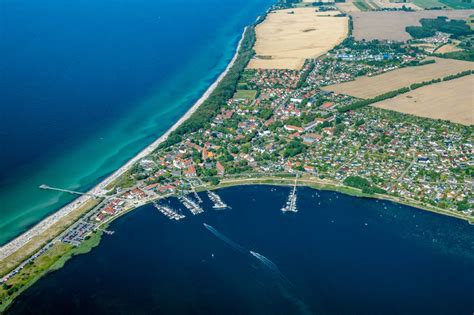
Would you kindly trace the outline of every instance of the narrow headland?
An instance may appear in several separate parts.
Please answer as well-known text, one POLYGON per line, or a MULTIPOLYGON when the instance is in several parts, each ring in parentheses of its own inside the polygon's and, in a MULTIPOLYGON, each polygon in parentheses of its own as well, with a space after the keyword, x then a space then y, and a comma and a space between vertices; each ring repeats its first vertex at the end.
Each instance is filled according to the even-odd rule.
MULTIPOLYGON (((411 88, 402 88, 369 98, 334 92, 325 87, 368 77, 378 79, 385 73, 403 68, 420 66, 430 54, 415 46, 386 42, 358 42, 351 36, 353 28, 352 19, 332 6, 321 5, 316 9, 320 20, 326 11, 331 13, 323 23, 347 23, 347 38, 342 41, 337 37, 331 47, 311 47, 297 55, 263 56, 255 54, 254 47, 261 47, 256 32, 257 25, 265 22, 265 16, 259 17, 255 23, 245 28, 234 56, 225 70, 200 98, 168 131, 98 185, 12 241, 0 248, 0 313, 4 312, 19 295, 47 273, 59 269, 72 257, 88 252, 98 245, 103 236, 114 234, 108 228, 112 221, 137 208, 150 203, 160 206, 160 200, 173 196, 179 196, 192 214, 200 214, 198 192, 207 192, 217 208, 227 206, 213 190, 240 185, 268 185, 301 186, 334 191, 358 197, 384 199, 474 223, 473 211, 467 204, 470 195, 467 156, 472 144, 466 140, 472 132, 472 125, 465 126, 446 121, 437 121, 366 106, 409 92, 411 88), (278 69, 262 68, 257 64, 273 64, 277 61, 278 69), (298 59, 296 67, 294 60, 285 65, 287 56, 298 59), (407 145, 411 141, 417 143, 412 148, 407 145)), ((271 9, 286 15, 294 14, 292 5, 279 2, 271 9)), ((435 83, 472 75, 471 66, 467 72, 449 74, 435 83)), ((170 208, 162 208, 163 213, 177 220, 186 217, 170 208)), ((310 18, 308 24, 297 30, 303 38, 313 31, 310 18)), ((436 43, 441 47, 450 39, 437 34, 436 43)), ((410 82, 412 89, 434 82, 410 82)), ((63 188, 65 193, 76 193, 63 188)))

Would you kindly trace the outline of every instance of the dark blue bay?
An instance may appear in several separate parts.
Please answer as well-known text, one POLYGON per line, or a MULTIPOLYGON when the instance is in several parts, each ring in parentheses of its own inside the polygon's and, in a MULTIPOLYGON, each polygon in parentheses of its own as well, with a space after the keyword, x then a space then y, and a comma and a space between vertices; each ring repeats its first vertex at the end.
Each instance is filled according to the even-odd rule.
MULTIPOLYGON (((284 214, 279 210, 288 195, 289 187, 247 186, 219 190, 221 197, 232 206, 231 210, 213 211, 206 197, 204 214, 194 217, 189 214, 183 221, 171 222, 152 206, 145 206, 122 217, 110 225, 115 235, 107 236, 91 253, 73 258, 64 268, 43 278, 16 301, 8 314, 287 314, 471 314, 474 309, 474 227, 462 221, 389 202, 357 198, 337 193, 298 188, 298 214, 284 214), (209 224, 225 236, 246 249, 239 252, 204 228, 203 223, 209 224), (271 261, 265 265, 248 251, 256 251, 271 261)), ((180 207, 176 199, 171 199, 172 206, 180 207)))

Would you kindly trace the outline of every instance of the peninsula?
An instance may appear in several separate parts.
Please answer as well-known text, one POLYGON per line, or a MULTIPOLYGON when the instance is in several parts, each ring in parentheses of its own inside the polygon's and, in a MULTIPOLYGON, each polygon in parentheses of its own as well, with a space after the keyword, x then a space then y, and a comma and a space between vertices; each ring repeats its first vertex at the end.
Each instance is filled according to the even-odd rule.
MULTIPOLYGON (((162 136, 98 185, 12 241, 0 248, 0 313, 23 291, 49 271, 60 267, 73 255, 85 253, 98 243, 103 234, 112 220, 140 206, 171 196, 181 196, 195 214, 201 213, 186 196, 201 191, 208 191, 217 205, 225 206, 213 190, 227 186, 251 184, 299 185, 338 191, 356 196, 385 199, 469 221, 474 222, 472 180, 472 138, 474 118, 472 114, 472 94, 466 81, 471 80, 474 68, 470 43, 474 33, 462 19, 455 28, 448 27, 449 21, 438 21, 443 27, 428 36, 397 41, 387 40, 358 41, 351 36, 355 26, 351 16, 330 4, 321 4, 315 7, 305 2, 292 4, 281 0, 267 13, 271 18, 262 17, 245 29, 234 56, 226 69, 197 102, 162 136), (437 87, 441 97, 446 82, 463 93, 456 98, 456 115, 442 115, 444 120, 433 120, 421 112, 431 111, 425 95, 437 87), (306 49, 293 40, 296 32, 303 39, 313 33, 329 40, 330 44, 306 49), (281 33, 274 39, 265 24, 269 21, 271 29, 279 18, 290 24, 299 22, 294 31, 281 33), (411 98, 414 89, 425 111, 397 110, 397 104, 411 98), (463 53, 438 54, 436 50, 452 42, 453 35, 463 53), (264 52, 278 42, 295 44, 274 55, 264 52), (314 25, 323 26, 329 30, 334 26, 345 35, 316 33, 314 25), (378 81, 367 90, 359 82, 378 81), (263 55, 256 54, 254 48, 259 48, 263 55), (398 100, 392 104, 384 100, 398 100)), ((163 207, 162 213, 177 220, 184 218, 163 207)), ((446 99, 446 113, 451 108, 446 99)), ((444 106, 436 104, 437 112, 444 106)))

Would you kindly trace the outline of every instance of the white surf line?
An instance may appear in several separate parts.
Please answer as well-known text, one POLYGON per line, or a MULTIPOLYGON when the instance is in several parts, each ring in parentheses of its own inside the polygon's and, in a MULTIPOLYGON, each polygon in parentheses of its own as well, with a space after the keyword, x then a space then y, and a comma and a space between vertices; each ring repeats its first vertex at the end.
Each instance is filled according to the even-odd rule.
MULTIPOLYGON (((152 153, 159 145, 167 139, 170 134, 174 131, 196 111, 212 93, 216 89, 218 85, 227 74, 230 69, 234 64, 236 60, 244 38, 247 27, 245 27, 233 57, 225 69, 216 80, 185 114, 171 127, 165 133, 117 170, 103 181, 87 192, 88 194, 97 195, 103 195, 108 191, 104 188, 107 186, 131 168, 136 162, 152 153)), ((36 236, 41 234, 64 217, 84 204, 92 198, 89 196, 83 195, 42 220, 30 229, 4 245, 0 247, 0 261, 14 253, 28 243, 36 236)))

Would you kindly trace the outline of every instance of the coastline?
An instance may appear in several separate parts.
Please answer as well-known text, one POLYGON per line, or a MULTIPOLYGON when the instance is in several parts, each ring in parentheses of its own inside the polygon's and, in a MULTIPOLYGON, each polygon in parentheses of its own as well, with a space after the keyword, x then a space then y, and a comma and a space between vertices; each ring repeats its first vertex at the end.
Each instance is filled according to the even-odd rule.
MULTIPOLYGON (((148 205, 155 201, 177 196, 171 193, 165 195, 159 196, 141 203, 133 204, 116 215, 101 223, 100 228, 95 231, 78 247, 67 247, 40 272, 36 274, 22 287, 0 305, 0 314, 6 311, 20 294, 26 290, 42 277, 63 267, 65 263, 75 256, 88 253, 100 244, 103 234, 103 230, 107 229, 112 222, 133 211, 143 206, 148 205)), ((399 204, 440 215, 448 216, 455 219, 459 219, 465 221, 469 224, 473 225, 474 221, 467 216, 427 205, 418 203, 413 200, 404 200, 392 196, 381 194, 374 194, 372 195, 364 193, 359 189, 347 186, 340 183, 314 178, 298 178, 297 187, 306 187, 317 190, 330 191, 360 198, 365 198, 389 201, 399 204)), ((215 186, 205 186, 196 187, 196 192, 202 192, 208 190, 216 190, 233 187, 249 185, 280 186, 292 187, 295 182, 293 176, 282 177, 274 176, 264 176, 260 177, 252 177, 236 179, 224 180, 219 184, 215 186)))
MULTIPOLYGON (((239 54, 248 26, 246 26, 243 30, 234 54, 232 58, 225 69, 194 104, 188 109, 184 115, 169 128, 166 132, 128 161, 122 166, 102 181, 87 192, 88 194, 107 198, 106 193, 108 192, 107 187, 132 168, 135 163, 148 155, 158 148, 160 144, 167 140, 170 134, 176 130, 194 114, 197 110, 211 95, 233 66, 239 54)), ((76 211, 90 202, 97 199, 88 195, 84 195, 79 197, 42 220, 28 230, 2 246, 0 246, 0 260, 4 259, 26 247, 33 238, 40 236, 62 219, 76 211)), ((471 222, 470 218, 461 214, 458 215, 454 212, 426 205, 422 205, 413 201, 405 201, 395 197, 386 195, 382 195, 378 196, 361 194, 357 193, 357 195, 364 197, 384 199, 426 210, 433 211, 437 213, 455 217, 471 222)), ((356 190, 350 187, 339 184, 328 190, 342 191, 343 193, 349 189, 354 194, 356 190)), ((261 179, 255 178, 253 181, 248 180, 243 182, 233 184, 233 185, 260 184, 261 179)), ((255 19, 255 26, 264 19, 260 16, 255 19)), ((53 238, 47 239, 43 242, 48 242, 57 237, 56 234, 53 238)), ((217 189, 223 186, 219 185, 208 189, 217 189)), ((33 254, 25 254, 26 258, 33 254)), ((135 205, 132 209, 128 209, 127 212, 137 207, 135 205)), ((320 184, 319 188, 323 186, 327 184, 320 184)), ((35 249, 37 250, 43 246, 40 246, 35 249)))
MULTIPOLYGON (((149 145, 109 176, 87 192, 87 194, 102 196, 107 193, 107 186, 129 170, 136 162, 145 157, 156 149, 163 142, 167 139, 169 135, 194 114, 195 111, 201 106, 217 87, 222 80, 233 66, 237 58, 243 40, 248 27, 247 25, 243 31, 233 56, 225 69, 218 77, 208 88, 204 93, 182 117, 161 136, 149 145)), ((60 220, 92 199, 92 197, 87 195, 82 195, 39 222, 34 226, 28 230, 7 243, 0 247, 0 260, 6 258, 25 245, 35 237, 45 231, 60 220)))
MULTIPOLYGON (((340 183, 327 181, 314 178, 299 178, 298 181, 297 186, 302 187, 308 187, 313 189, 331 191, 357 197, 384 200, 426 211, 454 218, 465 221, 470 224, 474 224, 474 219, 466 215, 425 204, 420 203, 415 200, 401 198, 385 194, 368 194, 364 193, 359 189, 344 185, 340 183)), ((262 185, 285 186, 294 186, 294 178, 272 177, 255 177, 253 178, 245 178, 237 180, 224 181, 213 189, 219 189, 229 187, 245 185, 262 185)))
MULTIPOLYGON (((164 270, 160 261, 173 261, 167 270, 170 280, 191 264, 200 263, 203 258, 210 262, 212 252, 222 264, 224 275, 229 262, 223 258, 226 253, 234 256, 239 255, 204 228, 202 221, 245 245, 250 250, 254 250, 275 262, 295 282, 303 286, 321 283, 301 273, 296 274, 291 271, 308 266, 309 271, 323 254, 330 253, 332 248, 338 251, 336 272, 345 265, 347 256, 360 257, 370 271, 374 264, 381 267, 378 274, 380 281, 372 282, 375 288, 385 278, 386 267, 377 261, 378 249, 386 249, 390 256, 380 256, 392 266, 397 257, 404 257, 392 251, 396 249, 404 251, 407 245, 415 249, 412 255, 434 253, 439 257, 454 254, 455 262, 473 261, 473 253, 465 240, 473 240, 471 227, 460 221, 447 218, 386 202, 357 198, 305 188, 298 188, 298 213, 284 213, 279 210, 290 191, 290 187, 264 186, 240 186, 216 191, 225 203, 231 206, 232 210, 215 211, 205 192, 200 193, 206 212, 201 216, 194 216, 183 208, 186 218, 177 222, 170 220, 151 205, 133 211, 114 221, 107 229, 115 231, 113 236, 104 235, 101 244, 85 255, 77 256, 67 262, 62 269, 50 273, 18 298, 7 314, 21 313, 25 306, 34 311, 34 306, 52 305, 48 310, 70 310, 76 313, 81 311, 81 305, 86 305, 91 311, 104 305, 103 301, 116 300, 114 289, 118 282, 130 283, 130 279, 151 279, 151 283, 135 294, 139 297, 151 296, 157 292, 165 292, 157 302, 170 300, 188 288, 195 269, 191 268, 185 273, 183 285, 169 287, 162 274, 164 270), (308 240, 300 245, 298 254, 304 256, 308 244, 314 244, 314 261, 305 264, 291 260, 299 255, 288 256, 280 244, 300 244, 286 241, 290 236, 297 240, 308 240), (80 303, 79 308, 69 308, 67 297, 76 292, 80 303), (130 276, 124 272, 137 265, 138 270, 130 276), (351 235, 357 235, 365 238, 365 242, 352 240, 351 235), (54 288, 61 288, 66 295, 56 295, 54 288), (96 286, 96 277, 109 288, 96 286), (126 260, 127 253, 134 253, 130 263, 126 260), (343 250, 336 245, 352 248, 350 252, 343 250), (360 250, 367 250, 368 254, 357 256, 360 250), (145 240, 155 240, 154 246, 145 240), (331 243, 334 239, 339 240, 337 245, 331 243), (267 233, 260 233, 264 225, 267 233), (360 233, 352 233, 354 227, 360 233), (469 255, 468 261, 462 258, 469 255), (431 241, 434 236, 438 242, 431 241), (372 246, 374 240, 378 246, 372 246), (293 263, 293 268, 286 262, 293 263), (320 233, 318 238, 314 233, 320 233)), ((143 307, 145 313, 151 309, 147 300, 132 300, 128 313, 143 307)), ((410 260, 401 267, 408 280, 412 278, 414 272, 418 276, 410 260)), ((253 269, 244 255, 236 260, 238 269, 243 264, 252 276, 253 269)), ((182 205, 175 197, 162 200, 161 204, 167 204, 176 209, 182 205)), ((460 278, 471 274, 468 267, 461 272, 459 268, 447 268, 460 278)), ((235 282, 223 277, 220 284, 234 287, 235 282)), ((442 271, 445 264, 439 263, 438 274, 444 279, 442 271)), ((272 278, 262 272, 262 280, 268 279, 270 286, 272 278)), ((212 264, 211 277, 217 270, 216 261, 212 264)), ((465 288, 454 281, 453 285, 461 291, 465 288)), ((243 278, 242 288, 245 293, 247 278, 243 278)), ((342 286, 347 278, 344 274, 340 279, 342 286)), ((310 304, 313 299, 305 295, 305 301, 310 304)), ((131 299, 126 290, 122 299, 131 299)), ((189 303, 188 299, 179 300, 175 303, 189 303)), ((328 265, 332 266, 333 259, 327 258, 328 265)), ((248 256, 253 263, 258 263, 252 256, 248 256)), ((361 274, 361 280, 370 278, 361 274)), ((411 296, 407 300, 418 301, 411 296)), ((402 298, 405 290, 400 289, 402 298)), ((213 293, 208 296, 212 302, 213 293)), ((463 301, 469 301, 464 294, 463 301)), ((417 267, 423 268, 424 262, 417 267)), ((425 270, 428 276, 431 270, 425 270)))
MULTIPOLYGON (((200 106, 207 100, 227 74, 234 64, 237 58, 248 27, 245 27, 232 59, 224 70, 197 101, 190 107, 182 117, 162 135, 89 191, 86 193, 102 197, 108 192, 107 187, 132 168, 136 162, 145 157, 158 148, 160 144, 167 140, 170 134, 178 128, 193 115, 200 106)), ((443 215, 463 220, 473 224, 473 219, 455 212, 419 203, 414 200, 409 200, 383 194, 365 194, 359 189, 346 186, 340 183, 316 178, 304 177, 298 179, 297 186, 302 186, 314 189, 333 191, 358 197, 386 200, 443 215)), ((35 226, 4 245, 0 247, 0 261, 25 247, 33 238, 48 230, 61 219, 84 206, 89 202, 97 199, 90 196, 84 195, 74 200, 39 222, 35 226)), ((215 186, 205 185, 196 188, 197 191, 214 190, 230 187, 245 185, 263 185, 290 186, 294 185, 294 178, 290 173, 288 177, 282 177, 267 175, 256 177, 243 174, 239 177, 230 179, 223 178, 221 183, 215 186)), ((100 229, 91 234, 91 238, 83 242, 80 246, 68 249, 53 263, 29 281, 27 285, 11 297, 10 303, 20 294, 43 276, 62 267, 73 256, 86 253, 99 244, 103 233, 100 229)), ((129 212, 154 201, 174 196, 172 193, 132 205, 115 216, 111 217, 100 225, 101 229, 106 227, 113 221, 129 212)), ((0 313, 7 309, 10 304, 0 305, 0 313)), ((57 239, 56 235, 53 239, 57 239)))
MULTIPOLYGON (((135 163, 155 150, 162 143, 167 139, 170 134, 178 128, 193 115, 196 111, 212 94, 233 66, 239 55, 244 38, 249 26, 245 26, 243 30, 239 41, 232 58, 225 69, 194 104, 190 107, 182 117, 176 122, 162 135, 101 182, 85 193, 89 195, 83 195, 75 199, 55 212, 43 219, 28 230, 7 243, 0 247, 0 261, 13 255, 18 253, 29 245, 31 241, 36 240, 55 226, 61 223, 62 220, 76 212, 80 212, 80 208, 87 208, 86 212, 94 209, 87 206, 95 202, 99 199, 107 198, 106 193, 109 191, 105 188, 129 170, 135 163), (98 196, 101 198, 95 198, 91 196, 98 196)), ((65 248, 58 249, 59 254, 52 259, 48 258, 48 264, 45 264, 44 268, 38 272, 32 271, 33 276, 23 283, 19 290, 15 292, 6 299, 0 302, 0 314, 3 314, 12 304, 19 295, 30 287, 37 281, 48 273, 59 269, 70 259, 76 255, 87 253, 99 244, 101 240, 103 232, 99 229, 91 234, 89 239, 86 239, 79 247, 65 248)), ((50 238, 46 239, 38 246, 33 245, 34 249, 29 249, 22 255, 24 261, 51 243, 53 248, 58 244, 55 240, 62 235, 67 226, 64 230, 50 238)), ((172 195, 165 195, 145 203, 134 204, 129 208, 124 210, 118 215, 111 218, 100 225, 101 228, 106 228, 111 222, 125 214, 146 204, 155 200, 169 197, 172 195)), ((0 276, 8 274, 16 266, 7 270, 3 270, 0 276)), ((81 212, 75 222, 81 218, 83 214, 81 212)))

